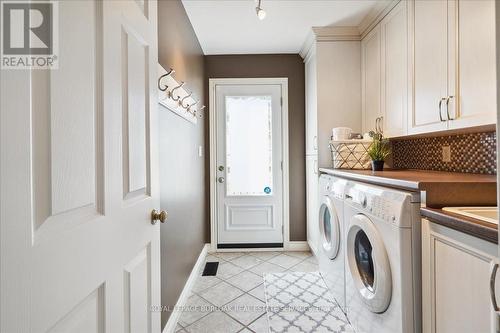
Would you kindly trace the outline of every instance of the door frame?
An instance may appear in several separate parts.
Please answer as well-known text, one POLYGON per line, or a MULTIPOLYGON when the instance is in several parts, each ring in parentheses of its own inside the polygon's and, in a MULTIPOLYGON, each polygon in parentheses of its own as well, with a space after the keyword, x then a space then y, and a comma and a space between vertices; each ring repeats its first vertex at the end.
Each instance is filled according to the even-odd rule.
MULTIPOLYGON (((234 251, 234 249, 217 249, 218 222, 217 201, 217 188, 216 184, 217 172, 217 111, 215 107, 216 94, 215 91, 216 86, 225 85, 257 85, 261 84, 274 85, 280 85, 282 93, 281 137, 282 141, 282 159, 283 163, 282 174, 282 205, 283 227, 283 248, 271 248, 268 250, 286 250, 290 248, 289 225, 289 160, 288 101, 288 78, 209 78, 209 142, 210 164, 210 233, 210 252, 234 251)), ((248 249, 253 251, 260 250, 259 249, 248 249)), ((244 251, 247 249, 238 249, 238 251, 244 251)))

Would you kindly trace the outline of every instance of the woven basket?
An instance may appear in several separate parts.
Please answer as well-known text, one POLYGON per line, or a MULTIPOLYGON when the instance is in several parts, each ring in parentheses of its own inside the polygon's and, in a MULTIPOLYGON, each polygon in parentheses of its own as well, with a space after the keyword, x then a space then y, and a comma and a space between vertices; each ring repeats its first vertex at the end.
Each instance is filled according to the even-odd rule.
POLYGON ((330 147, 332 154, 333 169, 371 169, 371 160, 368 154, 368 150, 372 144, 372 140, 347 140, 343 141, 330 141, 330 147))

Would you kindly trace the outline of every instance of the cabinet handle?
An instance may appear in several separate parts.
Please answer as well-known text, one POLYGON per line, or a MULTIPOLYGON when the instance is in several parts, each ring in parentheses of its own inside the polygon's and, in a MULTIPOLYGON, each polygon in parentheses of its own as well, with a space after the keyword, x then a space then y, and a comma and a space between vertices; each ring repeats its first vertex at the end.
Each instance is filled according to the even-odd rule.
POLYGON ((379 117, 379 123, 378 121, 379 125, 378 125, 379 127, 379 133, 383 133, 383 116, 379 117))
POLYGON ((451 118, 450 116, 449 107, 449 103, 450 99, 454 98, 454 96, 448 96, 446 99, 446 108, 447 116, 448 120, 454 120, 457 118, 451 118))
POLYGON ((445 98, 441 98, 438 105, 439 115, 440 121, 443 122, 447 120, 443 119, 442 114, 441 108, 442 104, 443 101, 447 99, 445 98))
POLYGON ((379 132, 379 125, 380 117, 377 117, 375 123, 375 131, 378 132, 379 132))
POLYGON ((313 149, 316 150, 318 149, 318 138, 319 137, 315 136, 313 138, 313 149))
POLYGON ((495 284, 497 272, 499 267, 499 263, 495 262, 491 262, 490 267, 490 294, 492 306, 494 311, 498 314, 500 310, 497 303, 496 298, 495 284))
POLYGON ((315 159, 313 165, 314 173, 317 174, 318 174, 318 161, 316 160, 315 159))

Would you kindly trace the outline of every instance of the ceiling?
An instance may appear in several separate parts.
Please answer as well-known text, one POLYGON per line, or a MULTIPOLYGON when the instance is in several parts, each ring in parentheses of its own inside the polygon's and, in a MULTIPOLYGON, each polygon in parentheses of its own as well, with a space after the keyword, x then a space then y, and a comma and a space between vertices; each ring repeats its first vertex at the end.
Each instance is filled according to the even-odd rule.
POLYGON ((256 4, 255 0, 182 0, 183 4, 203 50, 206 55, 223 54, 292 53, 298 53, 313 26, 357 26, 376 4, 378 0, 262 0, 262 7, 268 15, 262 22, 257 18, 255 10, 256 4))

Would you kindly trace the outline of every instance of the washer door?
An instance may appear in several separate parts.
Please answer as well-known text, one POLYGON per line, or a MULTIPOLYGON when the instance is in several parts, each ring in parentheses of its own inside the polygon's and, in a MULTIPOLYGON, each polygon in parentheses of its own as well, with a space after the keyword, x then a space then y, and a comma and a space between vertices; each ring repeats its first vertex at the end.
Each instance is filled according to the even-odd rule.
POLYGON ((362 299, 370 311, 377 313, 382 313, 387 309, 390 303, 392 291, 392 278, 390 265, 385 247, 377 229, 371 220, 363 214, 357 214, 351 218, 348 231, 346 244, 347 248, 347 260, 354 285, 359 292, 362 299))
POLYGON ((319 215, 320 243, 320 250, 324 252, 330 259, 335 259, 338 255, 340 244, 340 224, 338 216, 336 211, 330 198, 324 195, 320 208, 319 215))

